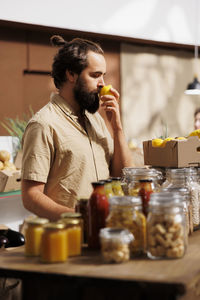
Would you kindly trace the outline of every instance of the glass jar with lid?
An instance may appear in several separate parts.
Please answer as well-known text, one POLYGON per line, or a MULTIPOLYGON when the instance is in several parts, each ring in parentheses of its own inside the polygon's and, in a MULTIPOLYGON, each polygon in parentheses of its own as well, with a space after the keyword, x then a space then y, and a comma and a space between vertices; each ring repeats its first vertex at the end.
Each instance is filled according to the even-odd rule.
POLYGON ((25 239, 25 254, 28 256, 38 256, 40 255, 40 251, 41 241, 42 235, 44 231, 44 225, 48 223, 50 221, 49 220, 45 218, 34 217, 26 220, 25 239))
POLYGON ((155 192, 159 191, 160 187, 160 181, 162 177, 162 173, 159 171, 155 169, 143 168, 131 168, 131 171, 129 168, 128 175, 127 179, 123 179, 126 180, 127 180, 128 190, 129 195, 132 196, 138 196, 139 191, 140 187, 140 180, 149 179, 147 180, 152 180, 152 183, 153 189, 155 192))
POLYGON ((112 183, 112 189, 114 196, 124 196, 124 194, 121 183, 121 177, 111 177, 112 183))
POLYGON ((112 187, 112 180, 111 178, 107 178, 109 179, 101 180, 99 181, 104 183, 104 188, 106 195, 108 199, 113 196, 114 196, 114 193, 112 187))
POLYGON ((186 250, 187 244, 187 237, 185 221, 185 215, 183 209, 182 197, 179 193, 163 192, 151 194, 149 205, 149 212, 147 220, 147 253, 148 257, 152 259, 167 258, 180 258, 184 256, 186 250))
POLYGON ((134 238, 131 244, 131 251, 132 255, 139 255, 145 253, 146 243, 146 219, 142 211, 142 206, 140 197, 126 196, 114 196, 109 199, 109 205, 110 209, 109 214, 106 220, 106 227, 113 228, 118 228, 127 229, 133 234, 134 238))
POLYGON ((63 218, 59 220, 59 223, 63 223, 65 225, 67 236, 67 241, 68 252, 68 256, 77 256, 81 255, 82 237, 82 231, 80 219, 67 218, 63 218))
POLYGON ((190 192, 188 188, 186 187, 175 187, 171 186, 171 187, 161 189, 161 192, 168 192, 177 193, 181 195, 182 195, 183 210, 185 215, 186 223, 186 231, 188 235, 192 233, 193 231, 192 211, 192 207, 190 201, 190 192))
POLYGON ((50 263, 65 262, 68 256, 67 235, 66 233, 65 224, 63 223, 55 222, 51 222, 44 225, 44 231, 42 236, 41 245, 41 253, 40 257, 42 262, 50 263))
POLYGON ((199 196, 200 194, 200 186, 198 182, 198 178, 196 169, 192 167, 190 168, 181 168, 167 169, 167 179, 162 186, 162 190, 164 188, 172 189, 170 188, 187 188, 189 191, 189 199, 192 217, 192 222, 194 230, 198 229, 199 228, 200 218, 199 210, 200 206, 199 204, 200 200, 199 196))
POLYGON ((104 182, 92 182, 93 190, 93 191, 88 202, 88 245, 89 249, 99 249, 100 247, 99 235, 100 229, 104 228, 106 223, 106 219, 108 215, 109 211, 109 206, 108 199, 105 193, 104 184, 104 182))
POLYGON ((76 212, 77 212, 81 214, 83 221, 83 242, 86 244, 88 240, 87 238, 88 226, 88 199, 86 198, 82 198, 77 200, 76 209, 75 208, 76 212))
POLYGON ((78 220, 78 224, 80 225, 81 229, 81 240, 83 244, 84 238, 84 225, 82 215, 80 212, 64 212, 66 213, 62 213, 61 216, 61 220, 78 220))
POLYGON ((100 236, 101 250, 102 256, 104 261, 110 263, 121 263, 129 260, 130 258, 130 244, 133 240, 134 238, 132 234, 131 234, 129 230, 120 228, 104 228, 100 230, 100 236))
POLYGON ((200 221, 200 185, 198 181, 198 178, 197 169, 193 167, 189 167, 191 168, 186 168, 186 173, 187 185, 190 190, 190 195, 192 210, 192 217, 194 230, 199 229, 200 221))

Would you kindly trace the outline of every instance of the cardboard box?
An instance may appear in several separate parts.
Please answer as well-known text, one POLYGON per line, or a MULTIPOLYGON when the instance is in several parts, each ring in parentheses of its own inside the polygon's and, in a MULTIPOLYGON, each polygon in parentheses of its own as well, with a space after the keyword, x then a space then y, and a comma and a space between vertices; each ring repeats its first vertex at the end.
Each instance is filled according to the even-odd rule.
POLYGON ((19 170, 13 171, 7 170, 3 170, 1 171, 0 172, 0 192, 7 192, 11 191, 20 190, 21 188, 21 171, 19 170))
POLYGON ((173 167, 177 168, 181 167, 200 166, 200 139, 196 136, 192 136, 185 140, 174 140, 168 141, 164 147, 152 147, 152 140, 145 141, 143 142, 144 160, 144 164, 157 167, 173 167))

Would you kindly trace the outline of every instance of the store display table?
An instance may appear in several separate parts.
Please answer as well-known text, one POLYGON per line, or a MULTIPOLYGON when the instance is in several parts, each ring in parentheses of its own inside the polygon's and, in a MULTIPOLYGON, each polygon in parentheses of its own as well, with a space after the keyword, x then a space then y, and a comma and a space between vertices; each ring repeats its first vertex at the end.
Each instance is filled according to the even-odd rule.
POLYGON ((40 262, 38 258, 28 258, 24 256, 24 248, 21 247, 10 250, 1 250, 0 255, 0 276, 4 277, 18 278, 22 279, 23 287, 23 299, 80 299, 88 300, 91 299, 99 300, 106 299, 155 299, 163 300, 166 299, 190 299, 194 300, 200 298, 200 231, 196 231, 189 239, 189 246, 186 254, 182 259, 168 260, 159 260, 153 261, 146 258, 134 259, 128 262, 121 264, 103 264, 100 253, 94 252, 84 249, 83 255, 79 257, 69 258, 67 262, 54 264, 45 264, 40 262))

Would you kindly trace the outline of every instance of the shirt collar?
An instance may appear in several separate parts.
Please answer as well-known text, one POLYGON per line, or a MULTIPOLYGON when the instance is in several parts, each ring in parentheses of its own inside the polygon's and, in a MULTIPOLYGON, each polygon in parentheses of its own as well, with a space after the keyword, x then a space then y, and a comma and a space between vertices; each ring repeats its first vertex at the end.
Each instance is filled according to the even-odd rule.
POLYGON ((66 114, 76 119, 79 118, 75 114, 71 106, 67 103, 65 99, 60 96, 60 95, 56 93, 52 93, 50 97, 51 101, 52 102, 56 103, 66 114))

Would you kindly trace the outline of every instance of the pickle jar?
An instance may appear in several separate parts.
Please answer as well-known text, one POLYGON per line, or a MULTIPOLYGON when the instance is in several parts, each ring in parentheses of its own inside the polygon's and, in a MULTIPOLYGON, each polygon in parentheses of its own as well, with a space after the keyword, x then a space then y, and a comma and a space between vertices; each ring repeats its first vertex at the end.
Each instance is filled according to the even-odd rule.
POLYGON ((114 196, 114 194, 112 186, 112 180, 110 177, 109 179, 103 180, 104 184, 104 188, 106 195, 108 199, 113 196, 114 196))
POLYGON ((133 235, 134 239, 131 243, 131 252, 132 256, 137 256, 142 254, 145 252, 146 244, 146 218, 142 212, 142 208, 141 201, 140 197, 124 196, 115 196, 109 199, 109 205, 110 209, 109 214, 106 221, 106 227, 113 228, 120 228, 129 230, 133 235))
POLYGON ((66 261, 67 257, 68 257, 67 236, 65 225, 64 223, 55 222, 51 222, 44 225, 44 231, 42 236, 41 245, 41 261, 47 263, 53 263, 62 262, 66 261))
POLYGON ((147 220, 147 254, 149 258, 154 259, 159 259, 164 258, 168 259, 179 258, 183 257, 186 251, 187 243, 187 238, 188 236, 186 232, 185 217, 183 209, 182 196, 176 193, 160 193, 151 194, 149 205, 149 212, 147 220))
POLYGON ((140 188, 140 180, 152 180, 153 191, 158 192, 160 189, 160 184, 162 177, 162 173, 159 171, 155 169, 143 168, 132 168, 132 170, 129 170, 128 183, 128 194, 131 196, 138 196, 138 195, 140 188))
POLYGON ((41 241, 42 235, 44 231, 44 225, 48 223, 48 219, 44 218, 34 217, 35 218, 28 219, 26 220, 25 239, 25 254, 28 256, 39 256, 40 254, 41 241))
POLYGON ((84 238, 84 221, 82 217, 82 214, 79 212, 64 212, 66 213, 62 213, 61 216, 61 220, 65 219, 74 220, 78 220, 78 223, 81 228, 81 240, 83 244, 84 238))
POLYGON ((64 218, 58 221, 62 223, 65 225, 67 236, 67 240, 66 240, 68 251, 68 256, 77 256, 81 255, 82 237, 82 233, 81 224, 79 219, 74 219, 64 218))
POLYGON ((114 196, 124 196, 124 194, 121 183, 121 177, 111 177, 112 183, 112 189, 114 196))
POLYGON ((129 230, 120 228, 104 228, 100 230, 100 235, 101 251, 104 262, 111 263, 120 263, 128 261, 130 258, 130 246, 131 242, 133 242, 134 238, 132 234, 131 234, 129 230))

